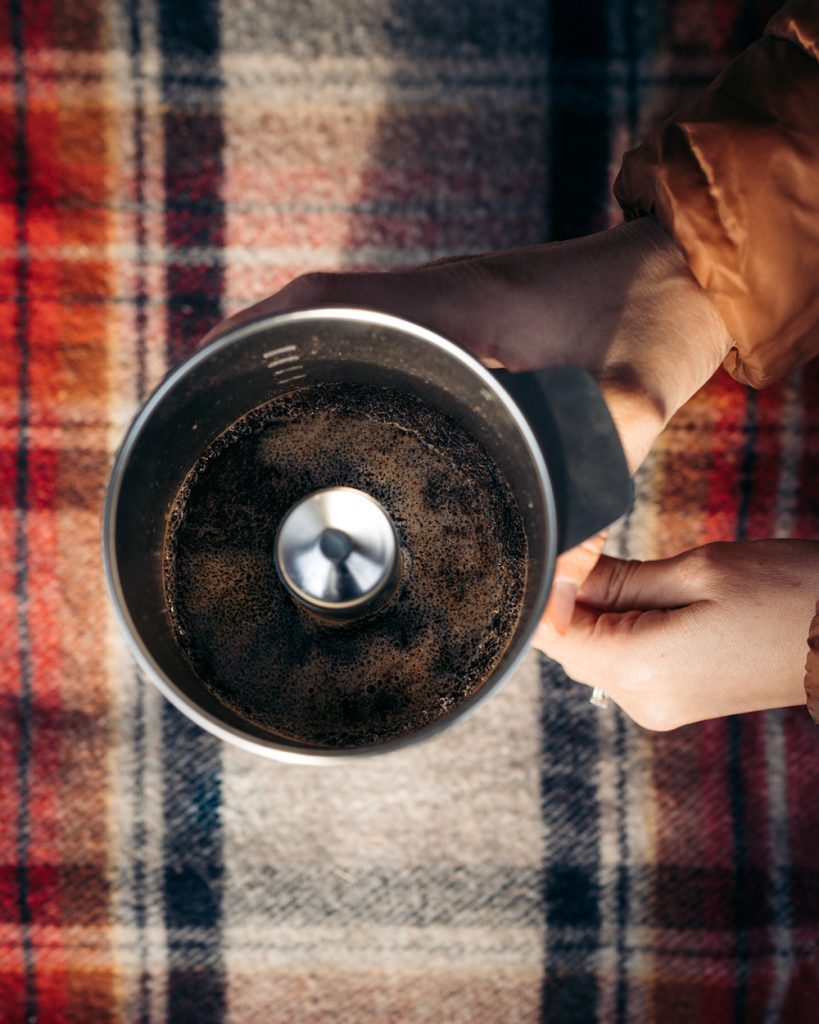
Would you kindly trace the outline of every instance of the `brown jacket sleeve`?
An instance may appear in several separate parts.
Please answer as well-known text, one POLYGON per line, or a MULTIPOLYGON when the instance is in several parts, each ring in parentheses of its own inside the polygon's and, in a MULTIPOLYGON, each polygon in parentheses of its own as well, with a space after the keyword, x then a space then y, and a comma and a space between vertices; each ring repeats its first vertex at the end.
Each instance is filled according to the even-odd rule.
POLYGON ((627 153, 614 191, 628 218, 654 213, 681 247, 698 282, 711 293, 735 344, 723 365, 740 382, 760 388, 819 354, 819 0, 792 0, 767 24, 764 37, 733 62, 706 90, 652 131, 637 149, 627 153))
POLYGON ((808 642, 809 648, 806 664, 805 686, 807 694, 807 703, 808 709, 815 723, 819 726, 819 600, 816 607, 816 614, 811 623, 808 642))

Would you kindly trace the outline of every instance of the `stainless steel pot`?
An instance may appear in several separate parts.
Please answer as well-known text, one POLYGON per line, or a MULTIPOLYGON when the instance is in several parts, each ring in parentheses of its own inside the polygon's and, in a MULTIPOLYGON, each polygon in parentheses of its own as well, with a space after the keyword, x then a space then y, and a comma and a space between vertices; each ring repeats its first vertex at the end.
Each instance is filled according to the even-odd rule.
MULTIPOLYGON (((103 544, 106 578, 119 621, 142 671, 174 705, 208 731, 247 750, 281 760, 308 763, 348 760, 393 750, 426 738, 471 713, 501 687, 522 661, 547 602, 557 554, 591 536, 620 516, 631 502, 632 486, 618 436, 596 382, 586 371, 566 366, 522 375, 488 370, 453 342, 414 324, 371 310, 338 307, 294 311, 242 325, 199 350, 167 376, 135 418, 116 456, 106 495, 103 544), (353 749, 322 748, 285 739, 251 724, 217 701, 200 682, 175 642, 166 605, 162 562, 167 513, 185 476, 210 442, 247 411, 296 387, 317 383, 355 382, 407 391, 446 412, 482 443, 504 471, 522 514, 530 556, 522 612, 510 644, 487 683, 443 718, 407 737, 353 749)), ((337 561, 345 549, 336 529, 324 549, 337 561)), ((301 598, 297 583, 282 577, 293 594, 301 598)))

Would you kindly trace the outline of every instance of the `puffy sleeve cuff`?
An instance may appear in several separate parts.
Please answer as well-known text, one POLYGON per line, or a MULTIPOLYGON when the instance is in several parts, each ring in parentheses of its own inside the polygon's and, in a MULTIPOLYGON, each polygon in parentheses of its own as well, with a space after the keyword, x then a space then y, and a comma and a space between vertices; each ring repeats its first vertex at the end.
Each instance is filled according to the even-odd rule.
POLYGON ((807 697, 807 707, 815 723, 819 726, 819 601, 817 601, 816 614, 811 623, 809 632, 808 645, 809 649, 806 664, 805 686, 807 697))
POLYGON ((626 154, 614 191, 627 216, 655 215, 681 248, 697 281, 711 294, 734 344, 723 365, 739 382, 761 388, 819 354, 819 102, 819 0, 792 0, 767 24, 765 37, 745 51, 702 93, 653 130, 638 148, 626 154))

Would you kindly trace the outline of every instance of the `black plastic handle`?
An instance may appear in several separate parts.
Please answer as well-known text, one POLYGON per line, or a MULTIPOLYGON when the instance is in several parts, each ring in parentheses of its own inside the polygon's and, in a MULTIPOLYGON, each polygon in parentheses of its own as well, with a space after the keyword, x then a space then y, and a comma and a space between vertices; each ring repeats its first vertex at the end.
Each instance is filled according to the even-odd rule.
POLYGON ((492 371, 498 381, 515 401, 527 420, 541 448, 553 483, 558 517, 558 552, 566 551, 597 533, 625 513, 633 501, 633 486, 619 436, 599 387, 591 374, 577 367, 561 366, 538 371, 513 374, 503 370, 492 371))

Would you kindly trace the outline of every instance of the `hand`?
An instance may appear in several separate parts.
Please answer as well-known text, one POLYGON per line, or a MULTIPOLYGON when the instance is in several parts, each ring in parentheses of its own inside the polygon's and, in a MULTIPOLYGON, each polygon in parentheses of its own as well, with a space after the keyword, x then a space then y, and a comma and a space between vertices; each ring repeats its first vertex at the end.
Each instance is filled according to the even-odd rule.
POLYGON ((716 542, 658 561, 628 561, 602 556, 580 590, 570 627, 562 637, 547 624, 540 624, 534 645, 561 664, 568 675, 577 682, 601 687, 636 723, 653 730, 667 730, 698 721, 732 714, 806 703, 804 681, 808 634, 819 594, 819 541, 764 540, 744 543, 716 542))
MULTIPOLYGON (((715 372, 731 342, 711 301, 692 276, 679 249, 654 219, 645 218, 584 238, 526 249, 446 260, 408 271, 342 274, 310 274, 296 279, 277 293, 219 325, 206 340, 244 322, 287 309, 324 304, 349 304, 371 307, 412 320, 454 340, 487 365, 517 371, 567 364, 587 368, 598 380, 620 436, 631 473, 636 471, 670 417, 715 372)), ((547 612, 560 630, 570 621, 575 591, 596 563, 606 537, 603 533, 558 558, 553 595, 547 612)))

